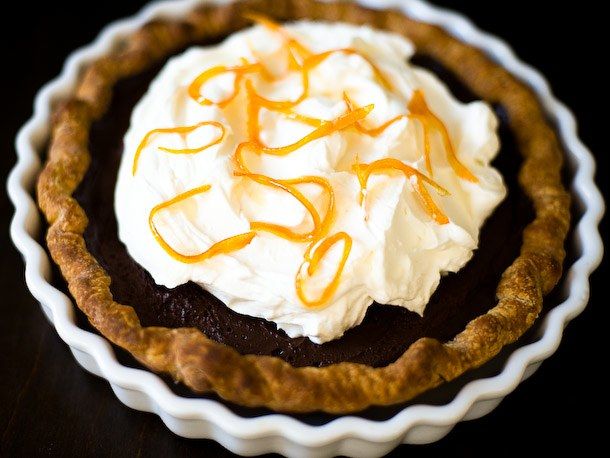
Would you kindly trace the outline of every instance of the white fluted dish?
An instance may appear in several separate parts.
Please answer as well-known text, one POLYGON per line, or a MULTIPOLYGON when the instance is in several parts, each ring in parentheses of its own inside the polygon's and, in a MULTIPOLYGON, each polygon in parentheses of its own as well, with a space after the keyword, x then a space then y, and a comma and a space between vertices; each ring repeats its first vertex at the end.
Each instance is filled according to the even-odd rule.
POLYGON ((530 85, 537 95, 557 130, 565 148, 572 178, 570 185, 580 216, 574 223, 573 243, 578 254, 562 280, 565 300, 550 310, 538 327, 538 334, 533 342, 519 346, 511 353, 497 375, 473 380, 463 386, 451 401, 442 405, 413 404, 406 407, 387 420, 376 421, 353 415, 340 416, 322 425, 313 425, 286 414, 267 414, 244 418, 218 400, 180 397, 157 375, 144 369, 128 367, 119 363, 110 344, 104 337, 78 327, 75 318, 75 306, 70 298, 51 284, 51 261, 39 242, 42 223, 33 196, 33 190, 48 136, 52 106, 73 90, 80 70, 89 62, 111 51, 116 43, 151 19, 182 16, 205 0, 182 0, 154 2, 131 18, 118 21, 107 26, 93 43, 76 51, 69 56, 60 75, 41 89, 35 99, 33 116, 21 129, 16 140, 18 160, 8 179, 8 193, 16 209, 11 226, 12 239, 24 258, 26 283, 60 336, 69 346, 79 364, 89 371, 107 380, 120 401, 132 408, 156 413, 173 432, 184 437, 213 439, 234 452, 245 455, 275 452, 290 456, 380 456, 402 443, 429 443, 442 438, 460 421, 478 418, 488 413, 523 380, 533 373, 558 347, 566 324, 585 309, 589 296, 589 275, 601 261, 603 248, 598 225, 604 210, 603 200, 593 180, 595 165, 593 157, 577 136, 575 119, 570 111, 554 97, 541 74, 519 60, 503 41, 479 30, 463 16, 416 0, 358 0, 361 4, 373 8, 398 8, 414 19, 438 25, 463 41, 483 50, 512 73, 530 85))

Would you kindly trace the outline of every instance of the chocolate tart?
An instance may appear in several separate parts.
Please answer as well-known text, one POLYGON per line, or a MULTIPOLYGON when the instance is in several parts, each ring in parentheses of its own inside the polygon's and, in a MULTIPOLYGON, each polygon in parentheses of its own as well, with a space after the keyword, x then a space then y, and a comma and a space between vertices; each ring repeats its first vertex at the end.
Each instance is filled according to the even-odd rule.
POLYGON ((167 373, 196 392, 215 392, 224 399, 247 406, 264 406, 278 411, 347 413, 361 410, 369 406, 398 404, 488 361, 506 345, 516 340, 533 324, 542 308, 543 297, 555 286, 561 275, 565 240, 570 223, 569 196, 561 184, 562 149, 533 92, 482 53, 433 26, 415 21, 398 12, 370 10, 350 3, 324 3, 311 0, 246 0, 232 5, 201 7, 180 21, 154 21, 122 41, 115 52, 91 63, 81 74, 74 95, 56 108, 47 162, 38 180, 38 202, 48 222, 47 245, 78 305, 99 332, 153 370, 167 373), (156 285, 148 273, 130 258, 117 236, 112 197, 130 112, 166 58, 192 44, 211 44, 248 25, 243 11, 271 12, 279 22, 303 18, 362 23, 406 35, 416 46, 418 55, 414 63, 434 69, 461 99, 482 98, 495 106, 500 116, 502 148, 495 165, 504 173, 510 195, 483 227, 479 251, 465 268, 444 278, 422 317, 401 308, 377 304, 370 308, 364 322, 336 340, 319 346, 305 338, 291 339, 271 323, 232 312, 217 299, 193 283, 170 289, 156 285))

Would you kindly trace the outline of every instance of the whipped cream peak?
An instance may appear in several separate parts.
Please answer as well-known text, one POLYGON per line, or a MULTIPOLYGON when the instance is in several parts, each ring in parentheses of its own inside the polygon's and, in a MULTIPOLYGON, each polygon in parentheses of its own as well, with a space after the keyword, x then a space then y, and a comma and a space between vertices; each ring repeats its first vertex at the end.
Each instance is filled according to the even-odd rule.
POLYGON ((261 24, 234 34, 218 46, 194 47, 169 60, 135 108, 124 141, 124 154, 114 195, 119 235, 132 257, 146 269, 157 283, 171 288, 193 280, 237 312, 273 321, 291 337, 306 336, 319 344, 339 337, 348 329, 360 323, 373 301, 401 306, 421 314, 444 273, 457 271, 469 260, 477 246, 480 226, 507 193, 501 176, 489 163, 498 152, 497 121, 485 102, 459 103, 434 75, 407 62, 414 51, 412 44, 399 35, 347 24, 301 21, 279 27, 263 20, 261 24))

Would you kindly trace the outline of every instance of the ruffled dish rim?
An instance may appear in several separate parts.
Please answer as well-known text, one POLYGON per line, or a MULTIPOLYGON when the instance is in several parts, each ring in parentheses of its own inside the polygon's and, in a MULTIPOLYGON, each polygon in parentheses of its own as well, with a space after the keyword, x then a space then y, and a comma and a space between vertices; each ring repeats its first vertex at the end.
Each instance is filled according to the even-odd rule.
MULTIPOLYGON (((516 387, 529 368, 552 354, 559 344, 565 324, 582 311, 586 305, 589 293, 588 277, 601 260, 603 249, 597 226, 603 213, 604 204, 593 180, 595 165, 591 154, 577 137, 574 117, 565 106, 555 99, 543 77, 532 68, 520 62, 503 41, 478 31, 467 19, 454 13, 430 6, 417 0, 399 1, 363 1, 359 3, 371 8, 397 7, 413 18, 438 25, 463 41, 484 50, 513 74, 527 82, 536 93, 546 111, 555 122, 574 174, 571 190, 583 215, 575 224, 574 239, 582 253, 565 275, 566 300, 552 309, 541 324, 541 339, 513 351, 500 375, 468 383, 449 404, 441 406, 412 405, 388 420, 379 422, 353 416, 340 417, 322 426, 312 426, 299 421, 289 415, 272 414, 254 418, 240 417, 218 401, 177 397, 157 375, 144 370, 125 367, 117 361, 109 344, 103 337, 83 330, 75 324, 72 300, 50 284, 50 262, 45 250, 36 242, 41 221, 30 191, 40 166, 40 155, 48 134, 51 107, 74 88, 80 68, 85 64, 107 53, 116 41, 154 18, 179 17, 202 2, 186 0, 178 2, 166 2, 150 5, 133 18, 112 23, 100 35, 93 44, 77 51, 69 57, 60 76, 42 88, 36 97, 34 115, 19 132, 16 143, 18 161, 8 180, 8 191, 16 210, 11 226, 11 236, 26 261, 26 281, 32 293, 41 303, 62 338, 73 349, 90 355, 102 376, 121 388, 144 394, 153 402, 148 410, 155 410, 165 419, 164 414, 179 420, 206 420, 220 428, 222 433, 238 439, 251 439, 266 436, 279 436, 306 447, 320 447, 349 437, 377 443, 394 441, 405 437, 412 426, 431 425, 450 426, 463 419, 476 401, 501 398, 516 387)), ((202 435, 195 433, 195 437, 212 437, 226 445, 226 441, 209 432, 202 435)), ((171 428, 179 434, 192 436, 178 428, 171 428)), ((267 449, 282 452, 283 447, 267 449)))

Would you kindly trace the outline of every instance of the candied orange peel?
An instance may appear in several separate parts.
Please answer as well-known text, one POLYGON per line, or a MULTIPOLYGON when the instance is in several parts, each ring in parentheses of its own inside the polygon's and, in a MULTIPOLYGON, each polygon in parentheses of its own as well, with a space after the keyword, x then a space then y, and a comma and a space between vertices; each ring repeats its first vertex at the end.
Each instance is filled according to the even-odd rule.
POLYGON ((345 232, 338 232, 322 241, 313 251, 313 255, 309 256, 311 245, 307 251, 303 262, 299 268, 295 280, 295 288, 298 296, 302 303, 311 308, 317 308, 326 304, 336 291, 339 285, 341 276, 350 253, 352 244, 352 239, 350 235, 345 232), (315 274, 321 261, 329 250, 336 244, 343 241, 343 247, 342 254, 334 274, 331 280, 323 290, 321 295, 315 299, 309 299, 306 294, 304 286, 305 280, 303 273, 304 267, 307 266, 307 275, 311 277, 315 274))
POLYGON ((153 136, 161 134, 161 135, 174 134, 185 135, 205 126, 212 126, 217 128, 220 133, 215 139, 202 146, 194 148, 174 149, 161 146, 157 148, 161 151, 172 154, 185 155, 196 154, 205 150, 222 142, 226 134, 225 126, 221 123, 216 121, 204 121, 191 126, 182 126, 167 128, 159 128, 149 131, 144 137, 137 148, 134 156, 132 168, 132 176, 136 174, 141 154, 143 150, 149 143, 153 136))
POLYGON ((176 196, 153 207, 149 214, 149 227, 154 237, 163 250, 173 258, 183 263, 189 264, 202 262, 210 258, 220 254, 226 254, 241 249, 250 243, 255 236, 255 232, 249 232, 233 236, 222 240, 212 245, 204 252, 192 255, 185 255, 175 250, 164 238, 159 232, 155 224, 155 216, 161 211, 169 208, 195 196, 202 194, 210 190, 211 185, 207 184, 189 190, 176 196))
POLYGON ((447 224, 449 220, 446 215, 442 212, 434 202, 430 194, 423 184, 430 185, 440 196, 448 196, 449 192, 444 188, 434 181, 414 168, 397 159, 391 158, 383 158, 368 164, 356 164, 354 165, 361 187, 361 203, 364 198, 368 180, 371 174, 377 173, 400 172, 410 181, 426 212, 433 218, 435 222, 442 225, 447 224))
POLYGON ((409 118, 414 119, 420 122, 423 128, 424 146, 424 154, 428 173, 433 176, 431 161, 430 135, 430 131, 437 133, 441 136, 447 157, 448 162, 458 176, 463 179, 476 183, 478 180, 459 160, 456 155, 449 133, 445 125, 432 111, 429 107, 421 90, 415 90, 408 105, 409 118))

